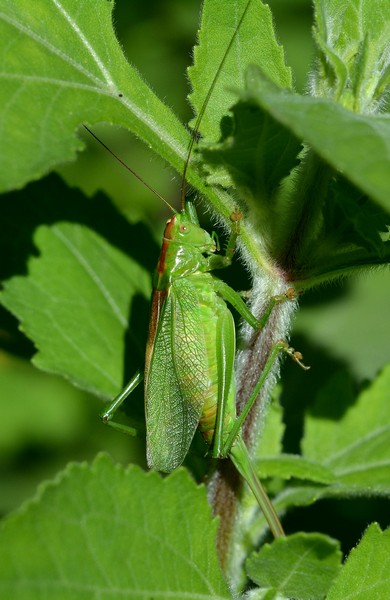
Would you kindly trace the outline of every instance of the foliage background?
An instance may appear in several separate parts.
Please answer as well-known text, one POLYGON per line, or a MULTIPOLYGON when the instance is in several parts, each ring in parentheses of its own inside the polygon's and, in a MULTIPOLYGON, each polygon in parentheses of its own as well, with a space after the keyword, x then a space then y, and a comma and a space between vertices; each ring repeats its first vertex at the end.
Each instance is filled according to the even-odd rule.
MULTIPOLYGON (((3 324, 12 318, 1 311, 0 319, 0 384, 0 513, 5 514, 30 497, 41 480, 52 477, 71 460, 91 460, 99 450, 108 450, 115 459, 125 464, 130 461, 144 465, 143 439, 130 439, 102 426, 98 416, 101 406, 98 400, 70 387, 65 381, 39 372, 28 364, 34 349, 15 328, 12 338, 2 336, 3 324)), ((285 451, 297 451, 303 408, 311 403, 330 373, 346 368, 356 389, 373 377, 388 360, 390 352, 387 293, 390 277, 387 272, 378 272, 366 277, 342 282, 306 294, 301 303, 302 308, 295 322, 292 343, 303 352, 312 369, 307 375, 288 363, 284 366, 282 400, 286 407, 286 417, 289 422, 289 436, 285 441, 285 451)), ((116 0, 116 30, 129 60, 135 64, 157 92, 175 111, 182 120, 188 121, 192 114, 185 99, 188 89, 185 73, 197 29, 199 0, 178 0, 134 2, 116 0)), ((59 171, 70 184, 79 186, 91 196, 101 189, 110 196, 132 223, 145 218, 157 243, 143 250, 157 258, 158 246, 166 212, 151 195, 88 138, 88 149, 75 165, 65 165, 59 171)), ((295 73, 298 92, 304 90, 313 50, 310 32, 312 17, 310 0, 270 0, 281 41, 285 47, 288 61, 295 73)), ((319 502, 310 510, 304 509, 308 530, 321 510, 323 531, 339 537, 340 523, 343 529, 345 550, 357 541, 368 522, 383 519, 383 526, 387 525, 385 500, 347 501, 333 501, 319 502)), ((177 203, 179 182, 177 177, 143 146, 124 132, 101 128, 97 132, 121 156, 171 203, 177 203)), ((300 516, 297 510, 290 518, 290 526, 300 516)))

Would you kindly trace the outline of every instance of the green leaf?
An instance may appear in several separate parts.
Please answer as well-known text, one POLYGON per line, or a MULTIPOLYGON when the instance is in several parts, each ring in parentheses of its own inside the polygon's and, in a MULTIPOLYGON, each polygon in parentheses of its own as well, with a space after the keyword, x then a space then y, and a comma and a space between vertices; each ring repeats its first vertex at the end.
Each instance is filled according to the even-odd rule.
POLYGON ((280 456, 274 457, 267 457, 265 456, 257 461, 257 466, 256 470, 261 479, 269 477, 279 477, 287 480, 293 478, 316 482, 319 483, 330 484, 335 480, 335 476, 331 469, 316 462, 305 459, 299 455, 281 454, 280 456))
POLYGON ((206 110, 201 126, 202 135, 208 143, 217 141, 220 134, 220 120, 229 110, 235 99, 235 90, 243 88, 245 72, 249 64, 256 64, 264 70, 272 81, 281 86, 290 88, 292 84, 291 70, 285 64, 283 48, 277 41, 272 19, 272 14, 268 6, 259 1, 240 0, 234 3, 222 2, 215 0, 206 0, 203 7, 201 27, 198 35, 199 43, 194 49, 194 66, 187 69, 193 90, 189 98, 198 115, 233 35, 248 4, 249 6, 233 44, 224 63, 206 110))
POLYGON ((222 576, 215 551, 216 521, 212 519, 203 486, 198 488, 182 468, 164 480, 155 472, 145 473, 137 467, 131 466, 125 470, 119 466, 114 466, 106 456, 100 455, 90 467, 86 463, 70 465, 55 481, 42 486, 38 497, 5 520, 0 531, 0 587, 3 596, 20 600, 32 600, 50 596, 54 599, 121 598, 135 599, 172 597, 214 600, 231 597, 222 576))
MULTIPOLYGON (((283 455, 273 457, 265 455, 257 461, 257 469, 260 477, 279 477, 284 480, 291 478, 307 480, 305 486, 296 481, 278 491, 274 498, 273 503, 278 512, 283 512, 294 506, 308 506, 321 499, 328 498, 346 498, 377 495, 378 496, 390 496, 389 479, 390 460, 389 439, 389 408, 387 399, 390 380, 390 366, 389 366, 355 399, 350 379, 342 372, 336 374, 330 379, 319 395, 310 413, 306 416, 304 428, 305 433, 301 443, 303 457, 283 455)), ((261 515, 255 524, 251 525, 255 532, 264 525, 261 515)))
MULTIPOLYGON (((127 63, 114 34, 111 15, 112 3, 106 0, 86 0, 81 4, 73 0, 37 0, 33 4, 27 0, 5 0, 0 15, 0 49, 2 60, 0 102, 0 116, 3 126, 0 142, 0 190, 7 190, 20 187, 30 180, 39 178, 55 166, 73 160, 83 145, 75 132, 82 123, 94 124, 102 121, 128 128, 177 170, 181 173, 187 156, 190 135, 171 110, 160 101, 146 84, 136 69, 127 63)), ((197 168, 198 162, 194 153, 187 172, 187 181, 205 195, 218 214, 228 222, 235 203, 226 191, 207 187, 197 168)), ((264 260, 245 222, 241 226, 241 238, 253 260, 263 266, 264 260)), ((227 32, 222 29, 223 21, 218 21, 218 47, 222 38, 230 40, 234 31, 226 22, 227 32)), ((203 91, 207 86, 200 66, 199 79, 203 91)), ((219 1, 216 5, 218 12, 227 5, 219 1)), ((218 64, 210 62, 209 69, 218 70, 218 64)), ((259 25, 252 22, 252 28, 259 25)))
POLYGON ((148 87, 135 68, 127 63, 113 31, 111 14, 114 3, 106 0, 86 0, 81 3, 74 0, 36 0, 33 4, 27 0, 5 0, 2 4, 0 16, 1 83, 2 129, 0 152, 0 189, 7 190, 17 187, 48 172, 55 165, 74 159, 76 154, 83 146, 76 134, 77 129, 82 122, 94 123, 104 121, 127 127, 149 144, 180 171, 185 157, 189 137, 184 127, 148 87))
POLYGON ((334 244, 340 249, 344 246, 350 250, 351 246, 363 248, 371 255, 374 261, 374 255, 381 256, 385 255, 385 245, 382 238, 387 234, 389 218, 388 214, 365 196, 345 179, 340 177, 330 185, 330 193, 324 208, 324 229, 327 242, 332 239, 334 244))
POLYGON ((346 600, 350 598, 354 600, 382 600, 388 596, 389 586, 390 554, 390 529, 383 532, 375 522, 369 526, 358 546, 352 550, 340 574, 327 595, 327 600, 346 600))
POLYGON ((361 393, 354 404, 352 404, 352 394, 348 382, 343 373, 334 376, 322 391, 315 405, 313 414, 307 416, 305 423, 305 436, 302 443, 304 458, 320 462, 335 474, 337 483, 333 491, 337 496, 337 485, 353 493, 390 493, 389 477, 390 461, 390 447, 389 443, 390 427, 390 406, 388 400, 388 391, 390 387, 390 366, 388 366, 367 389, 361 393), (329 414, 329 409, 335 405, 335 414, 329 414), (339 398, 338 404, 333 403, 335 398, 339 398), (324 407, 328 407, 328 413, 324 413, 324 407))
POLYGON ((275 208, 274 197, 282 179, 288 175, 293 168, 298 163, 297 156, 301 148, 301 143, 287 130, 257 106, 248 103, 235 105, 232 110, 234 118, 234 131, 228 133, 226 139, 215 149, 205 149, 202 154, 210 165, 214 166, 212 174, 208 179, 209 183, 218 182, 225 186, 235 186, 243 197, 254 200, 254 210, 260 207, 263 219, 269 228, 273 226, 270 220, 274 216, 275 208), (220 172, 214 170, 217 165, 223 166, 227 173, 224 179, 220 172))
POLYGON ((320 600, 325 596, 329 588, 339 571, 342 557, 338 542, 326 536, 319 534, 304 534, 300 533, 288 537, 275 540, 272 544, 265 544, 260 552, 251 556, 246 563, 247 575, 262 588, 266 589, 269 593, 266 598, 277 598, 278 593, 288 598, 298 598, 302 600, 320 600))
POLYGON ((338 171, 340 171, 358 187, 386 209, 390 211, 390 117, 386 115, 362 115, 353 113, 330 99, 307 97, 279 89, 268 81, 256 67, 249 67, 247 82, 248 90, 242 99, 246 102, 257 104, 288 129, 299 139, 306 141, 322 159, 338 171))
POLYGON ((315 15, 316 25, 314 33, 320 52, 319 68, 312 80, 314 95, 332 97, 351 110, 363 113, 372 113, 382 106, 385 96, 385 89, 389 82, 389 36, 388 25, 390 18, 390 7, 387 0, 350 0, 344 4, 336 0, 315 0, 315 15))
POLYGON ((4 290, 1 295, 1 301, 21 322, 22 329, 39 350, 32 361, 43 370, 60 374, 79 386, 102 397, 109 398, 119 391, 125 379, 142 364, 147 323, 146 313, 150 291, 150 264, 142 265, 142 253, 146 256, 145 247, 150 247, 151 238, 145 228, 127 223, 103 196, 88 200, 75 190, 70 190, 55 176, 44 182, 32 184, 23 192, 3 196, 3 221, 6 233, 1 242, 2 247, 4 290), (7 279, 9 265, 5 259, 12 255, 17 262, 11 272, 23 273, 7 279), (18 214, 24 214, 24 229, 19 228, 18 214), (126 340, 128 328, 132 337, 126 340), (129 321, 136 326, 129 328, 129 321))
POLYGON ((331 483, 334 479, 334 475, 331 470, 315 461, 308 460, 299 455, 285 454, 282 452, 283 446, 283 437, 285 430, 285 426, 283 422, 283 412, 278 400, 278 394, 273 391, 273 399, 262 422, 262 429, 259 433, 259 440, 257 449, 254 460, 256 461, 256 471, 261 479, 272 477, 278 477, 282 479, 290 479, 292 478, 303 479, 320 483, 331 483))

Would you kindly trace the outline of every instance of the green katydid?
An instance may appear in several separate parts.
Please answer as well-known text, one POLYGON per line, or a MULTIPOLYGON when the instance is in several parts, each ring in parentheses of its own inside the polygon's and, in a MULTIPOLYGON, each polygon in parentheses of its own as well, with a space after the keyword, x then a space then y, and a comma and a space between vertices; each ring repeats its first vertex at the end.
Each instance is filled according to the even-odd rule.
POLYGON ((301 358, 282 341, 275 345, 260 378, 240 416, 236 419, 234 369, 235 347, 235 323, 225 300, 232 304, 242 317, 256 329, 260 329, 265 323, 273 305, 294 296, 290 290, 283 295, 274 297, 264 318, 259 320, 254 317, 239 294, 223 282, 212 275, 209 271, 230 265, 239 225, 235 222, 225 255, 214 254, 216 248, 214 239, 196 223, 193 210, 188 203, 183 211, 173 215, 166 224, 160 258, 155 275, 151 315, 144 373, 138 371, 125 388, 102 415, 103 421, 120 430, 130 432, 127 427, 111 420, 116 410, 144 378, 147 437, 147 459, 149 467, 164 472, 171 472, 183 462, 197 428, 211 447, 213 458, 229 457, 252 489, 275 537, 283 535, 283 530, 275 511, 253 469, 248 452, 240 434, 241 426, 280 351, 287 351, 297 362, 301 358))
POLYGON ((300 356, 283 341, 276 344, 271 352, 264 369, 241 414, 237 418, 234 366, 236 344, 234 319, 225 302, 230 303, 253 328, 259 330, 264 326, 275 304, 295 296, 291 290, 272 299, 264 316, 259 320, 252 314, 239 294, 226 284, 212 275, 211 271, 230 265, 239 233, 241 214, 237 209, 231 216, 232 222, 230 237, 224 254, 216 254, 216 238, 200 227, 193 204, 185 201, 186 171, 202 117, 226 57, 252 0, 249 0, 197 118, 184 169, 182 184, 182 208, 168 220, 164 232, 161 252, 153 282, 152 305, 144 372, 138 371, 125 388, 102 414, 103 421, 122 431, 133 433, 131 429, 112 420, 114 412, 144 378, 147 454, 148 467, 164 472, 170 472, 182 464, 197 428, 212 449, 213 458, 230 458, 253 492, 275 537, 284 535, 283 529, 270 501, 254 470, 246 447, 240 433, 242 425, 257 397, 261 387, 281 351, 287 352, 300 364, 300 356))

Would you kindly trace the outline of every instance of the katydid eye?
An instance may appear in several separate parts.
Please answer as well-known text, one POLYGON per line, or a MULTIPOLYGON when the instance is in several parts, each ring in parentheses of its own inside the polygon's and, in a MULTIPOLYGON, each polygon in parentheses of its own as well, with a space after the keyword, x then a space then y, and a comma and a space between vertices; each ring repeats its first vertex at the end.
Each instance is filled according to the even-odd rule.
POLYGON ((181 224, 180 227, 180 232, 182 233, 186 233, 188 232, 188 228, 185 224, 181 224))

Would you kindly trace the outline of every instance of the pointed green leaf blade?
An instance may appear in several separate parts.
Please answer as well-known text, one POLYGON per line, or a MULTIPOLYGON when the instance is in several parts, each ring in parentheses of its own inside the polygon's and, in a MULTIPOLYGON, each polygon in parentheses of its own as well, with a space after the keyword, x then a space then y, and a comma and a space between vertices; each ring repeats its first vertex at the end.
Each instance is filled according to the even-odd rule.
MULTIPOLYGON (((332 378, 328 385, 322 392, 317 402, 318 417, 314 414, 307 416, 305 426, 305 435, 302 445, 305 458, 321 462, 335 474, 337 483, 351 492, 367 491, 371 493, 390 493, 389 471, 390 467, 390 408, 388 400, 388 391, 390 387, 390 367, 388 366, 367 389, 360 394, 356 403, 352 404, 352 394, 348 382, 342 373, 332 378), (344 400, 338 407, 345 412, 338 414, 334 414, 333 418, 321 418, 321 407, 331 407, 335 396, 344 400)), ((334 491, 337 495, 337 486, 334 491)))
POLYGON ((4 223, 8 226, 1 241, 4 288, 1 294, 1 303, 20 320, 22 329, 34 343, 38 351, 33 360, 35 364, 44 370, 62 375, 77 385, 104 398, 110 398, 120 390, 125 378, 142 365, 150 290, 150 266, 141 260, 141 255, 153 257, 153 252, 146 254, 142 242, 150 249, 151 238, 146 229, 127 223, 103 196, 90 200, 75 190, 68 189, 56 176, 48 180, 32 184, 23 192, 16 192, 2 197, 4 223), (14 256, 16 275, 7 278, 8 256, 14 256), (130 321, 138 324, 143 334, 138 336, 138 329, 131 328, 132 338, 126 339, 130 321), (19 228, 17 213, 24 214, 24 228, 19 228), (125 365, 126 349, 130 350, 129 363, 125 365))
POLYGON ((33 600, 48 597, 57 600, 71 599, 148 598, 160 599, 169 597, 210 600, 227 599, 231 597, 221 573, 215 551, 216 521, 212 519, 203 486, 197 487, 183 469, 163 480, 156 472, 145 473, 137 467, 131 466, 127 469, 113 465, 108 457, 100 455, 90 467, 86 464, 72 464, 54 481, 42 487, 37 498, 6 519, 0 530, 0 587, 2 596, 19 600, 33 600))
POLYGON ((288 537, 275 540, 272 544, 266 544, 259 553, 253 555, 246 563, 247 572, 250 578, 262 588, 275 595, 270 597, 275 597, 279 594, 287 598, 298 598, 302 600, 319 600, 324 598, 329 588, 340 569, 342 554, 337 541, 320 534, 306 534, 300 533, 288 537))
POLYGON ((231 108, 234 116, 234 130, 216 147, 206 148, 202 153, 209 165, 214 167, 212 175, 208 179, 209 183, 218 182, 227 187, 232 185, 239 190, 242 197, 253 200, 256 207, 260 207, 261 213, 268 227, 273 226, 270 222, 274 214, 274 196, 282 179, 287 176, 298 163, 297 156, 301 149, 301 142, 296 139, 294 135, 257 106, 249 103, 240 103, 231 108), (228 173, 223 180, 220 171, 228 173), (215 172, 217 166, 224 168, 215 172))
POLYGON ((287 455, 263 457, 264 462, 257 460, 258 473, 262 477, 279 476, 286 480, 290 476, 299 479, 307 479, 307 485, 296 484, 287 487, 274 498, 274 506, 279 512, 294 506, 308 506, 323 498, 345 498, 377 495, 389 497, 390 493, 389 481, 390 459, 389 442, 390 434, 388 425, 390 421, 388 399, 390 368, 388 367, 356 398, 349 379, 343 371, 332 377, 319 396, 311 412, 306 416, 304 428, 305 434, 301 443, 303 457, 299 457, 287 455))
POLYGON ((390 565, 390 530, 382 532, 377 524, 373 523, 368 528, 358 546, 352 550, 340 574, 327 595, 327 600, 367 600, 384 600, 388 595, 390 583, 389 579, 390 565))
POLYGON ((249 6, 233 44, 218 76, 218 80, 207 107, 201 126, 202 137, 208 142, 215 142, 219 139, 221 118, 227 114, 236 97, 235 90, 243 88, 245 70, 249 64, 256 64, 263 68, 271 80, 282 87, 290 88, 292 84, 291 70, 286 66, 283 49, 277 41, 273 25, 272 14, 268 6, 259 1, 239 0, 233 3, 206 0, 203 7, 201 27, 199 33, 199 43, 194 50, 194 66, 188 69, 189 76, 193 89, 189 99, 198 114, 234 33, 247 6, 249 6))
POLYGON ((256 471, 261 480, 270 477, 279 477, 283 479, 289 479, 293 477, 321 483, 331 483, 334 479, 334 475, 331 470, 315 461, 308 460, 299 455, 286 454, 282 452, 283 446, 282 441, 285 430, 285 426, 283 422, 283 411, 278 401, 277 394, 275 394, 274 400, 269 407, 263 423, 263 428, 259 436, 258 446, 254 458, 256 465, 256 471))
POLYGON ((334 482, 335 476, 332 470, 314 461, 307 460, 298 455, 286 454, 281 454, 280 456, 272 457, 265 456, 257 461, 257 471, 261 479, 269 477, 279 477, 287 480, 293 478, 310 481, 318 483, 330 484, 334 482))
POLYGON ((336 169, 340 171, 358 187, 386 209, 390 211, 390 117, 386 115, 365 115, 357 114, 328 99, 303 96, 279 89, 273 84, 255 67, 249 67, 248 72, 248 90, 243 98, 245 102, 256 103, 295 135, 298 139, 307 141, 320 157, 336 169))

